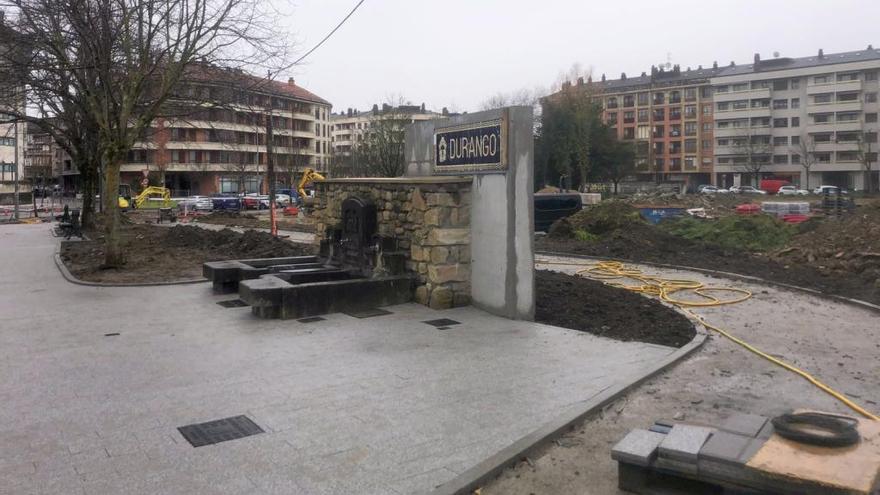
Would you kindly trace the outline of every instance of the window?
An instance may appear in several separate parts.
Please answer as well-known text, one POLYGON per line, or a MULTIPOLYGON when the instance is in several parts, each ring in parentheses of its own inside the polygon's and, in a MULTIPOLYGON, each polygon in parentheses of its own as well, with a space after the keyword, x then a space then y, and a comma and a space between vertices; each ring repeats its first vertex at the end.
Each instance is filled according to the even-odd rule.
POLYGON ((702 165, 705 167, 707 167, 711 165, 712 163, 712 158, 710 157, 703 157, 702 160, 702 165))
POLYGON ((814 76, 813 79, 813 84, 817 85, 830 83, 832 78, 828 75, 822 75, 820 76, 814 76))
POLYGON ((864 96, 865 96, 865 102, 868 103, 873 103, 877 102, 877 92, 866 92, 864 96))
POLYGON ((830 123, 832 120, 832 115, 834 114, 815 114, 813 117, 813 122, 816 124, 821 124, 830 123))
POLYGON ((633 107, 635 103, 635 100, 634 95, 624 95, 623 100, 623 106, 626 107, 633 107))
POLYGON ((801 156, 798 154, 795 154, 791 155, 791 163, 794 164, 800 164, 801 160, 801 156))
POLYGON ((695 136, 697 132, 697 126, 696 122, 686 122, 684 127, 686 136, 695 136))
POLYGON ((740 100, 732 102, 732 108, 735 110, 740 109, 744 109, 748 108, 749 104, 748 100, 740 100))
POLYGON ((696 100, 696 88, 687 88, 686 90, 685 88, 684 96, 686 101, 692 101, 696 100))
POLYGON ((705 122, 702 124, 702 128, 703 132, 711 132, 712 130, 712 123, 710 122, 705 122))
POLYGON ((701 98, 710 98, 712 94, 712 88, 708 86, 705 86, 700 88, 700 94, 701 98))
POLYGON ((617 112, 608 112, 606 118, 606 122, 610 125, 616 125, 617 121, 617 112))
POLYGON ((856 81, 860 78, 858 78, 858 73, 856 72, 851 72, 853 73, 838 74, 837 77, 837 81, 839 82, 843 82, 856 81))
POLYGON ((703 151, 707 151, 711 149, 712 145, 712 141, 710 140, 702 140, 701 143, 701 148, 703 151))
POLYGON ((776 164, 788 164, 788 155, 773 155, 773 163, 776 164))
POLYGON ((800 80, 799 78, 795 78, 790 80, 790 86, 792 90, 799 89, 800 84, 800 80))
POLYGON ((726 93, 730 90, 729 86, 725 85, 721 86, 719 86, 715 87, 714 92, 717 93, 726 93))
POLYGON ((866 113, 865 116, 865 122, 868 123, 876 123, 878 120, 878 114, 876 113, 866 113))
POLYGON ((837 93, 837 102, 858 102, 858 93, 852 92, 854 93, 837 93))
POLYGON ((751 121, 751 126, 754 127, 769 127, 771 123, 769 118, 763 117, 759 117, 757 118, 752 118, 751 121))
POLYGON ((695 139, 686 139, 684 143, 684 149, 686 153, 695 153, 697 150, 697 140, 695 139))
POLYGON ((876 132, 866 132, 864 135, 864 141, 867 143, 876 143, 878 140, 878 133, 876 132))
POLYGON ((681 109, 676 107, 672 107, 674 108, 670 108, 669 116, 670 120, 680 120, 681 118, 681 109))
POLYGON ((787 99, 776 99, 772 101, 772 105, 773 109, 787 109, 788 107, 788 103, 789 103, 787 99))
POLYGON ((878 79, 878 75, 877 71, 866 71, 864 75, 864 80, 867 81, 875 81, 878 79))
POLYGON ((721 138, 716 141, 717 146, 728 146, 729 144, 729 140, 725 138, 721 138))
POLYGON ((773 145, 776 146, 787 146, 788 144, 788 137, 786 136, 777 136, 773 138, 773 145))
POLYGON ((617 98, 615 97, 611 97, 607 100, 606 106, 610 109, 614 109, 618 107, 617 98))
POLYGON ((756 99, 751 101, 751 108, 769 108, 770 106, 770 100, 768 99, 756 99))
POLYGON ((818 94, 814 96, 814 104, 826 104, 831 102, 832 100, 832 93, 826 93, 822 94, 818 94))
POLYGON ((634 139, 635 137, 635 128, 633 127, 625 127, 623 130, 623 139, 634 139))
POLYGON ((799 145, 800 143, 800 136, 791 136, 791 145, 799 145))
POLYGON ((813 141, 816 143, 830 143, 832 140, 832 134, 830 133, 822 133, 820 134, 814 134, 813 137, 813 141))
POLYGON ((782 90, 787 90, 788 88, 788 80, 777 80, 773 81, 773 90, 779 91, 782 90))
POLYGON ((645 92, 641 93, 638 93, 638 105, 641 106, 648 105, 649 103, 649 93, 645 92))
POLYGON ((836 136, 838 142, 858 142, 861 132, 838 132, 836 136))
POLYGON ((697 115, 697 109, 696 105, 687 105, 684 109, 685 118, 695 118, 697 115))
POLYGON ((750 88, 748 83, 739 83, 737 84, 733 84, 732 86, 732 90, 733 92, 746 91, 750 88))
POLYGON ((756 82, 752 82, 752 89, 766 89, 772 86, 770 81, 754 81, 756 82))
POLYGON ((718 112, 719 111, 725 111, 729 110, 730 106, 730 102, 719 102, 716 107, 718 112))
POLYGON ((654 94, 654 104, 663 104, 665 100, 665 93, 661 92, 657 92, 655 93, 654 94))
POLYGON ((0 146, 15 146, 15 138, 11 137, 0 137, 0 146))
POLYGON ((858 152, 854 151, 838 151, 837 154, 837 161, 858 161, 858 152))
POLYGON ((788 127, 788 118, 774 118, 773 121, 773 127, 776 128, 781 128, 788 127))
POLYGON ((664 137, 665 132, 665 128, 663 125, 659 125, 654 127, 654 131, 653 136, 655 138, 660 138, 664 137))
POLYGON ((685 156, 684 161, 685 170, 696 170, 695 157, 686 157, 685 156))
POLYGON ((860 114, 857 112, 850 112, 846 113, 837 113, 837 122, 853 122, 858 120, 860 114))
POLYGON ((800 99, 798 98, 792 98, 791 101, 791 108, 794 109, 798 109, 799 107, 800 99))
POLYGON ((670 103, 679 103, 681 100, 681 95, 679 91, 671 91, 669 99, 670 103))
POLYGON ((675 124, 670 126, 670 130, 669 135, 671 137, 677 137, 681 136, 681 126, 677 124, 675 124))
POLYGON ((624 123, 634 123, 635 121, 635 112, 633 111, 626 111, 623 116, 624 120, 624 123))
POLYGON ((637 138, 640 139, 649 139, 650 137, 650 127, 646 125, 642 125, 637 127, 637 138))
POLYGON ((799 117, 792 117, 790 122, 790 126, 793 127, 799 127, 799 117))
POLYGON ((647 109, 639 109, 638 112, 638 121, 641 122, 645 122, 649 121, 649 110, 647 109))
POLYGON ((712 111, 712 106, 709 104, 705 104, 703 105, 702 106, 702 115, 707 116, 711 115, 712 111))
POLYGON ((653 115, 653 120, 658 121, 666 120, 665 119, 665 110, 661 108, 662 109, 655 109, 653 115))

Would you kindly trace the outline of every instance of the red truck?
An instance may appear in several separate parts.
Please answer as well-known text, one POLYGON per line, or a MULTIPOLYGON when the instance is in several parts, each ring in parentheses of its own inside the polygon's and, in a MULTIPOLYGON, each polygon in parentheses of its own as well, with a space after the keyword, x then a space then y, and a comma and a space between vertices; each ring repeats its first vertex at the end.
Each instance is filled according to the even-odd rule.
POLYGON ((775 194, 778 192, 779 188, 786 185, 790 185, 790 182, 786 180, 772 179, 765 179, 760 181, 760 189, 770 194, 775 194))

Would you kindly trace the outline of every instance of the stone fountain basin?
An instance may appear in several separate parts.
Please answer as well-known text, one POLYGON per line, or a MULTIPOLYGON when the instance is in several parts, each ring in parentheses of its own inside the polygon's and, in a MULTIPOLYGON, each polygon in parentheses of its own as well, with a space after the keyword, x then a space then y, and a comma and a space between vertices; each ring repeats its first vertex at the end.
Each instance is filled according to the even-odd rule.
POLYGON ((360 311, 371 308, 406 303, 412 301, 413 287, 416 278, 410 275, 398 276, 379 276, 370 278, 358 277, 344 270, 307 269, 303 270, 293 270, 263 275, 256 279, 242 280, 238 286, 240 299, 251 306, 254 315, 264 318, 294 319, 331 313, 360 311), (314 278, 324 278, 324 281, 306 281, 314 278))
POLYGON ((203 276, 213 282, 213 288, 215 292, 224 293, 233 293, 238 291, 238 285, 241 280, 255 279, 263 275, 276 271, 300 268, 317 268, 325 266, 319 256, 299 256, 297 257, 263 258, 257 259, 235 260, 207 262, 203 264, 203 276))

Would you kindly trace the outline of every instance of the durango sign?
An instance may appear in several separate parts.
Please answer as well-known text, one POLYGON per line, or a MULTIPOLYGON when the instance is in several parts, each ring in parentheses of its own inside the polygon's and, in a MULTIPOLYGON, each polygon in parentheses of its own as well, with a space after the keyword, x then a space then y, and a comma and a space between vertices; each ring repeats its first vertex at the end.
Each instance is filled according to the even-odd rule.
POLYGON ((434 165, 435 173, 483 172, 504 171, 507 165, 506 140, 506 122, 504 118, 459 126, 443 128, 436 128, 434 136, 434 165))

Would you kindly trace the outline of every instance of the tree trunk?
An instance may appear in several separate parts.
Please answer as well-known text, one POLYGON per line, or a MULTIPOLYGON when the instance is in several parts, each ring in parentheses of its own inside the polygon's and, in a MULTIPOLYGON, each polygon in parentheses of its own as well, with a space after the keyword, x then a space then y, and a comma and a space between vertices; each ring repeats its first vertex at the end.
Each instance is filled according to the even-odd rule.
POLYGON ((96 167, 85 162, 77 163, 77 167, 82 177, 83 193, 83 204, 81 214, 81 224, 83 229, 90 230, 96 228, 95 217, 95 205, 94 205, 96 178, 96 167))
POLYGON ((118 202, 119 181, 121 161, 115 158, 105 160, 104 169, 105 178, 102 199, 104 209, 105 225, 105 260, 104 267, 113 268, 122 266, 124 262, 124 255, 121 244, 118 202))

